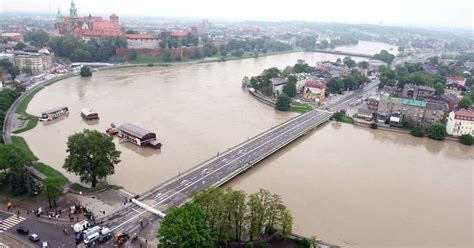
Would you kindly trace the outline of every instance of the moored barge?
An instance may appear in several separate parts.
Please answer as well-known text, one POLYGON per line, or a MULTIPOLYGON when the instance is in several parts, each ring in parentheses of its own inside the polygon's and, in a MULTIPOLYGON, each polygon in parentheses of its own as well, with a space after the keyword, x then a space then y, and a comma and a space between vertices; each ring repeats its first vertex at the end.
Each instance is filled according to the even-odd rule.
POLYGON ((117 135, 120 139, 125 140, 142 147, 149 146, 157 149, 161 148, 162 144, 157 141, 155 133, 149 131, 130 123, 125 123, 117 127, 118 131, 117 135))
POLYGON ((60 107, 46 111, 42 113, 41 118, 38 119, 41 121, 49 121, 60 118, 62 116, 69 114, 69 110, 68 107, 63 106, 61 107, 60 107))
POLYGON ((99 117, 98 113, 93 110, 89 108, 85 108, 81 110, 81 117, 86 120, 92 120, 99 119, 99 117))

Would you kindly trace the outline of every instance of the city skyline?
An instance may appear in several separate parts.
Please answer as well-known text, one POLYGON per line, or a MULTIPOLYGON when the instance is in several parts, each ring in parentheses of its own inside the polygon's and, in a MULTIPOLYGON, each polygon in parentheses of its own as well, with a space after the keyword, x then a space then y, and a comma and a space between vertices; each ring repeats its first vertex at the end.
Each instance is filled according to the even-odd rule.
MULTIPOLYGON (((151 3, 141 0, 137 0, 133 6, 127 5, 127 1, 120 0, 116 1, 107 0, 96 2, 89 0, 75 0, 79 15, 108 15, 114 13, 120 16, 207 18, 212 19, 270 21, 287 21, 296 20, 300 21, 333 22, 392 25, 419 27, 445 27, 468 28, 472 29, 473 25, 472 5, 471 1, 461 0, 450 1, 440 0, 433 1, 421 0, 416 2, 405 0, 399 1, 395 4, 391 4, 386 1, 373 1, 369 0, 353 1, 338 1, 319 3, 307 0, 298 0, 291 5, 266 1, 253 2, 249 0, 240 0, 238 6, 223 5, 211 0, 204 0, 199 2, 183 0, 178 3, 170 2, 151 3), (420 9, 427 9, 422 13, 420 9)), ((0 0, 0 12, 46 13, 55 14, 59 6, 63 15, 69 15, 70 0, 43 1, 39 0, 26 0, 20 1, 0 0)))

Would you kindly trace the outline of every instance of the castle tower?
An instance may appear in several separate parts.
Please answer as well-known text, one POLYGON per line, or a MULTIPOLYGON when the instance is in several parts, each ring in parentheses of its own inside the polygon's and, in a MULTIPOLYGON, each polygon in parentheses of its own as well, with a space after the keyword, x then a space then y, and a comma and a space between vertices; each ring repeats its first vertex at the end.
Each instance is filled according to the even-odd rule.
POLYGON ((110 22, 117 24, 119 24, 119 18, 116 14, 112 14, 109 18, 110 22))
POLYGON ((73 0, 71 1, 70 12, 69 17, 73 20, 77 20, 78 16, 77 14, 77 10, 75 6, 75 5, 73 0))
POLYGON ((91 14, 89 14, 87 21, 87 23, 89 30, 93 30, 93 19, 91 14))

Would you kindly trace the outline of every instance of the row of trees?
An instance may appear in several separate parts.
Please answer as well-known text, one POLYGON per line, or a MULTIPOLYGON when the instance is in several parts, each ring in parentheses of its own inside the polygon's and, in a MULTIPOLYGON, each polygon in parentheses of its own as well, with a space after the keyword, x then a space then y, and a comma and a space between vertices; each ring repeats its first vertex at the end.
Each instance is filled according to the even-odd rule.
POLYGON ((13 103, 20 95, 23 90, 24 89, 19 87, 15 90, 6 88, 0 91, 0 129, 3 130, 3 125, 6 114, 8 110, 13 103))
POLYGON ((292 231, 293 218, 290 212, 284 205, 279 195, 270 193, 269 191, 261 189, 256 193, 247 196, 245 192, 230 189, 224 190, 217 188, 209 188, 199 192, 193 192, 193 203, 189 203, 181 207, 171 209, 164 219, 160 226, 158 233, 158 237, 163 247, 215 247, 226 244, 232 241, 237 242, 257 239, 265 235, 271 235, 276 233, 283 237, 287 237, 292 231))
POLYGON ((395 58, 395 55, 391 54, 387 51, 385 50, 381 50, 381 51, 373 56, 374 59, 380 60, 386 62, 387 64, 391 64, 395 58))
POLYGON ((296 45, 306 50, 319 49, 323 49, 334 48, 338 46, 351 45, 353 45, 358 44, 359 40, 350 36, 341 36, 340 38, 336 39, 332 39, 330 42, 326 40, 323 40, 317 43, 317 37, 314 35, 310 35, 312 36, 308 36, 302 37, 296 40, 296 45))
POLYGON ((359 88, 366 83, 370 81, 367 77, 361 75, 356 73, 353 73, 342 79, 337 77, 335 78, 330 79, 328 83, 327 84, 327 93, 330 94, 342 94, 344 90, 354 90, 359 88))
POLYGON ((57 56, 69 58, 72 61, 88 62, 95 61, 102 61, 106 62, 111 60, 115 54, 117 48, 127 48, 127 42, 125 38, 121 37, 112 37, 104 38, 100 40, 93 39, 87 42, 80 39, 73 37, 69 36, 67 37, 52 37, 47 43, 50 48, 54 51, 57 56))

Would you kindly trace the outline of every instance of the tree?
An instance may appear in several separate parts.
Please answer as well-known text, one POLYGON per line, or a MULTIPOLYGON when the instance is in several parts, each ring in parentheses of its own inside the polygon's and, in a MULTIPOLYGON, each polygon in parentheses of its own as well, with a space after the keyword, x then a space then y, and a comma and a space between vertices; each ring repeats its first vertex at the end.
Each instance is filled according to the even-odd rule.
POLYGON ((296 96, 296 85, 293 83, 287 82, 283 87, 282 91, 289 97, 291 98, 295 96, 296 96))
POLYGON ((172 208, 163 220, 158 231, 158 238, 160 241, 160 247, 184 247, 182 248, 191 247, 215 247, 217 242, 216 236, 215 235, 206 224, 206 213, 193 203, 188 203, 182 207, 172 208))
POLYGON ((370 128, 373 129, 377 129, 378 127, 377 123, 374 122, 370 124, 370 128))
POLYGON ((461 110, 461 108, 467 109, 471 108, 472 104, 472 101, 470 97, 468 96, 464 96, 460 102, 459 102, 458 106, 461 110))
POLYGON ((169 51, 165 51, 161 56, 161 59, 165 62, 171 62, 173 59, 172 55, 169 51))
POLYGON ((284 93, 282 93, 277 97, 276 108, 277 109, 281 111, 288 111, 291 107, 290 105, 291 101, 290 97, 284 93))
POLYGON ((105 177, 114 173, 114 166, 120 162, 119 158, 121 152, 116 150, 115 144, 113 143, 112 138, 95 130, 89 130, 85 129, 83 132, 74 134, 68 137, 67 148, 68 155, 65 160, 63 167, 67 171, 80 176, 80 180, 86 182, 90 182, 92 187, 95 187, 99 179, 105 178, 105 177))
POLYGON ((136 60, 138 55, 137 56, 137 51, 135 49, 131 49, 133 50, 130 52, 129 58, 131 61, 135 61, 136 60))
POLYGON ((24 43, 20 41, 18 42, 17 43, 14 48, 16 50, 22 50, 28 46, 24 43))
POLYGON ((445 125, 441 123, 435 123, 429 127, 427 131, 427 133, 428 137, 429 137, 436 140, 444 140, 447 134, 445 125))
POLYGON ((440 96, 444 94, 444 84, 440 82, 437 82, 434 86, 435 90, 435 94, 438 96, 440 96))
POLYGON ((328 83, 328 92, 334 94, 341 94, 344 90, 344 82, 339 78, 331 78, 328 83))
POLYGON ((343 62, 348 68, 352 68, 355 67, 356 63, 352 58, 348 56, 349 57, 345 57, 343 60, 343 62))
POLYGON ((389 53, 389 52, 385 50, 381 50, 380 53, 374 55, 373 58, 379 60, 386 62, 387 64, 391 64, 395 58, 395 56, 394 55, 389 53))
POLYGON ((92 72, 90 67, 88 66, 82 66, 80 70, 80 73, 81 77, 90 77, 92 76, 92 72))
POLYGON ((424 128, 420 125, 416 125, 415 127, 411 129, 411 134, 416 137, 423 137, 425 133, 424 128))
POLYGON ((474 138, 473 136, 469 134, 465 134, 460 137, 460 141, 461 143, 466 145, 470 145, 474 144, 474 138))
POLYGON ((294 73, 309 73, 314 69, 306 63, 305 63, 303 59, 296 64, 294 65, 293 70, 294 73))
POLYGON ((50 207, 55 206, 56 208, 56 199, 62 195, 63 191, 63 186, 61 182, 56 178, 47 178, 44 182, 43 192, 46 197, 48 198, 49 206, 50 207))
POLYGON ((126 34, 138 34, 138 32, 132 29, 128 29, 126 32, 126 34))
POLYGON ((285 238, 289 236, 292 232, 293 218, 289 210, 285 208, 282 212, 280 218, 280 230, 279 235, 285 238))
POLYGON ((3 169, 4 173, 7 174, 7 170, 10 170, 10 172, 20 172, 23 167, 31 162, 28 159, 25 155, 23 151, 14 145, 12 144, 7 144, 3 145, 4 144, 0 145, 0 169, 3 169))
POLYGON ((12 79, 14 80, 20 73, 20 71, 18 67, 16 66, 12 66, 10 67, 9 67, 6 69, 9 74, 10 74, 12 79))
POLYGON ((42 30, 38 30, 40 31, 33 31, 26 33, 25 37, 25 41, 29 42, 32 45, 36 47, 43 47, 47 45, 47 43, 50 39, 50 35, 44 31, 42 30))
POLYGON ((23 68, 22 71, 23 73, 31 75, 32 74, 32 70, 31 66, 27 66, 23 68))
POLYGON ((366 61, 362 61, 358 63, 358 65, 360 68, 367 69, 369 67, 369 63, 366 61))
POLYGON ((246 201, 246 196, 245 192, 241 191, 234 191, 230 189, 226 193, 226 207, 229 211, 231 225, 234 230, 234 241, 238 241, 242 240, 244 233, 246 229, 246 216, 248 211, 246 201))

